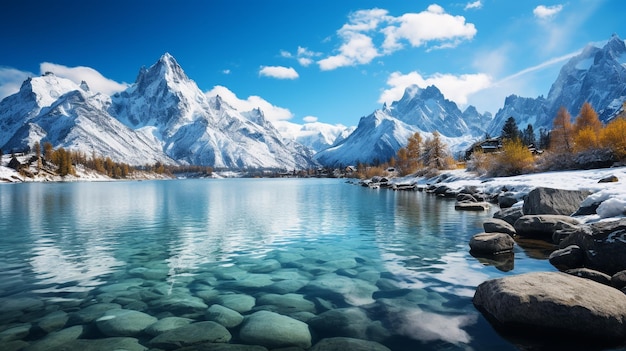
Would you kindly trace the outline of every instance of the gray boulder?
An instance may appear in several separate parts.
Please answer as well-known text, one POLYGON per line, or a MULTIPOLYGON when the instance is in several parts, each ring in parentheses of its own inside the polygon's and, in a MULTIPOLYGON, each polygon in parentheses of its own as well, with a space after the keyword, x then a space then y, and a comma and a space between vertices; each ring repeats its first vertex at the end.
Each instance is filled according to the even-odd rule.
POLYGON ((626 270, 615 273, 611 277, 611 285, 618 289, 623 289, 626 285, 626 270))
POLYGON ((272 312, 266 311, 258 311, 246 317, 240 331, 240 338, 244 344, 260 345, 270 348, 274 348, 295 346, 307 349, 311 347, 311 334, 307 324, 298 320, 272 312))
POLYGON ((575 245, 571 245, 564 248, 556 250, 551 253, 549 257, 549 262, 555 267, 560 270, 565 270, 577 268, 582 266, 584 262, 584 252, 579 246, 575 245))
POLYGON ((468 202, 462 201, 464 202, 457 202, 455 205, 455 210, 472 211, 485 211, 489 209, 490 207, 489 203, 485 202, 468 202))
POLYGON ((498 196, 498 204, 500 208, 509 208, 516 204, 519 201, 513 192, 504 192, 498 196))
POLYGON ((572 217, 561 215, 524 215, 515 222, 514 227, 517 234, 523 236, 537 238, 552 242, 554 233, 558 230, 574 225, 578 225, 580 222, 576 219, 572 217))
POLYGON ((601 284, 607 285, 611 286, 611 276, 604 273, 586 268, 576 268, 574 269, 568 269, 565 273, 579 277, 592 280, 601 284))
POLYGON ((512 207, 510 208, 502 209, 494 214, 493 217, 497 219, 501 219, 510 224, 510 225, 514 225, 514 224, 517 220, 518 219, 524 215, 521 207, 512 207))
POLYGON ((491 232, 508 234, 511 236, 515 236, 516 232, 513 226, 504 220, 495 218, 491 218, 484 221, 483 223, 483 227, 486 233, 493 233, 491 232))
POLYGON ((383 345, 373 341, 342 337, 335 337, 333 338, 327 338, 321 340, 310 349, 310 351, 384 351, 390 351, 390 349, 383 345))
POLYGON ((587 191, 567 190, 539 187, 532 190, 527 196, 524 201, 523 208, 524 215, 538 215, 543 214, 566 215, 568 216, 577 211, 580 205, 591 193, 587 191))
POLYGON ((470 250, 475 253, 495 254, 512 251, 515 243, 514 239, 509 234, 501 233, 480 233, 473 236, 469 242, 470 250))
POLYGON ((224 326, 212 321, 207 321, 190 324, 176 329, 174 329, 159 335, 149 341, 150 346, 167 350, 177 349, 182 347, 205 343, 227 343, 231 340, 232 336, 228 330, 224 326))
POLYGON ((518 329, 524 327, 545 332, 564 333, 572 337, 617 341, 622 340, 626 337, 626 295, 614 288, 589 280, 558 272, 536 272, 489 280, 479 285, 473 299, 473 304, 491 320, 502 327, 512 327, 518 329))
POLYGON ((570 245, 577 245, 583 250, 584 254, 583 266, 592 269, 597 270, 612 275, 618 272, 626 269, 626 218, 613 221, 593 223, 579 228, 560 243, 559 247, 566 247, 570 245))

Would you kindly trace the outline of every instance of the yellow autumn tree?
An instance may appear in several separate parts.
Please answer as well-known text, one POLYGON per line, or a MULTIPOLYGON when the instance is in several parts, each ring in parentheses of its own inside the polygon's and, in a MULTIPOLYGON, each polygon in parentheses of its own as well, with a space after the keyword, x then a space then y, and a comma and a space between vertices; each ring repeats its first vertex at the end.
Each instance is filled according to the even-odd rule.
POLYGON ((401 175, 406 175, 416 171, 419 167, 420 163, 420 158, 422 153, 422 149, 423 143, 421 135, 417 132, 408 138, 407 146, 399 149, 396 156, 396 166, 399 170, 401 175))
POLYGON ((585 102, 581 108, 580 112, 573 125, 574 137, 573 135, 574 145, 574 151, 580 152, 598 148, 600 143, 600 133, 602 129, 602 123, 599 119, 598 115, 589 103, 585 102))
MULTIPOLYGON (((601 141, 601 145, 610 149, 618 160, 626 160, 626 109, 619 116, 608 123, 602 131, 600 139, 601 141)), ((626 108, 626 102, 624 107, 626 108)))
POLYGON ((550 137, 550 150, 557 154, 571 154, 574 150, 574 131, 571 122, 571 116, 565 107, 561 107, 558 112, 553 122, 553 128, 550 137))
POLYGON ((528 173, 534 169, 534 158, 528 147, 524 145, 520 138, 503 140, 503 145, 502 152, 495 155, 495 161, 490 166, 489 174, 495 176, 507 176, 518 175, 528 173))

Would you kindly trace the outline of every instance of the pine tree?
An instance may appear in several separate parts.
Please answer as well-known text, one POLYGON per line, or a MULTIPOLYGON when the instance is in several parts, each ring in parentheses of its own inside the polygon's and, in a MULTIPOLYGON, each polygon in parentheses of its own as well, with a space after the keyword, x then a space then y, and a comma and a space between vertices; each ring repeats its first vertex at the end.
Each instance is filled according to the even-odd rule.
POLYGON ((532 124, 528 124, 526 128, 522 133, 522 140, 523 144, 527 146, 534 145, 536 144, 536 142, 534 130, 532 124))
POLYGON ((33 146, 35 153, 37 165, 37 170, 40 171, 42 167, 41 152, 41 146, 39 142, 37 141, 36 141, 33 146))
POLYGON ((502 139, 509 140, 520 139, 521 135, 521 134, 517 125, 517 123, 514 118, 515 117, 510 116, 506 121, 503 127, 501 135, 502 139))

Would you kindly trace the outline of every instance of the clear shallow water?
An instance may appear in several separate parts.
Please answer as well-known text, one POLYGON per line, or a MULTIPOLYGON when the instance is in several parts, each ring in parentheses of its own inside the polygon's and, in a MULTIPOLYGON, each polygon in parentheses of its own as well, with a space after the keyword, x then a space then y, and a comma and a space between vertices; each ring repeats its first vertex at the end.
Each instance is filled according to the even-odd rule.
MULTIPOLYGON (((486 279, 525 272, 554 270, 548 261, 529 257, 534 254, 518 248, 508 267, 499 269, 469 255, 468 239, 482 230, 482 221, 493 213, 455 212, 453 202, 417 192, 396 192, 389 190, 372 190, 333 179, 228 179, 131 182, 0 185, 0 343, 7 345, 20 340, 34 345, 48 334, 75 325, 85 326, 84 339, 106 338, 94 325, 96 321, 74 318, 92 304, 115 303, 126 309, 138 310, 160 319, 174 315, 204 322, 207 307, 217 303, 238 310, 245 316, 260 310, 269 310, 307 322, 331 310, 357 317, 346 329, 313 327, 313 343, 328 336, 349 336, 377 341, 394 350, 517 350, 514 344, 498 335, 471 303, 475 287, 486 279), (65 312, 67 321, 43 329, 44 322, 65 312), (277 302, 275 295, 286 295, 297 301, 277 302), (231 302, 233 295, 253 304, 231 302), (27 330, 16 337, 15 328, 27 330)), ((131 336, 147 347, 152 336, 142 332, 131 336)), ((233 343, 243 343, 238 336, 238 327, 232 327, 233 343)))

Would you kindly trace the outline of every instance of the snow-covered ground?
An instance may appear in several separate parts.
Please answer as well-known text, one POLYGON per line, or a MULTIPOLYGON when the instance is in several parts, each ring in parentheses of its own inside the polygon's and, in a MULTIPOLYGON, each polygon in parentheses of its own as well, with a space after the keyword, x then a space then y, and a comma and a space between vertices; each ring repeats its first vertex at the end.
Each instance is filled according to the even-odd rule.
MULTIPOLYGON (((0 164, 0 183, 42 182, 61 182, 96 181, 111 181, 115 179, 79 165, 75 167, 76 175, 70 175, 63 177, 57 175, 47 170, 37 171, 35 166, 30 166, 29 171, 35 177, 30 177, 22 175, 18 172, 11 168, 7 167, 11 156, 9 155, 3 155, 0 164)), ((135 171, 127 178, 122 180, 139 180, 162 179, 168 179, 170 177, 141 171, 135 171)), ((30 155, 28 156, 17 156, 17 159, 24 164, 30 155)))
POLYGON ((536 187, 545 187, 569 190, 585 190, 593 193, 580 205, 587 206, 595 203, 602 202, 597 211, 597 215, 580 217, 584 222, 592 222, 607 218, 626 217, 626 167, 611 168, 588 170, 548 172, 507 177, 479 177, 472 173, 461 169, 457 170, 445 171, 441 175, 431 178, 418 177, 418 178, 407 177, 395 179, 395 183, 416 183, 420 186, 425 186, 439 181, 453 189, 458 189, 468 186, 474 186, 487 193, 496 194, 501 192, 504 188, 515 194, 516 198, 520 200, 516 206, 522 206, 523 197, 536 187), (613 175, 618 178, 618 182, 606 183, 598 183, 598 181, 613 175))

